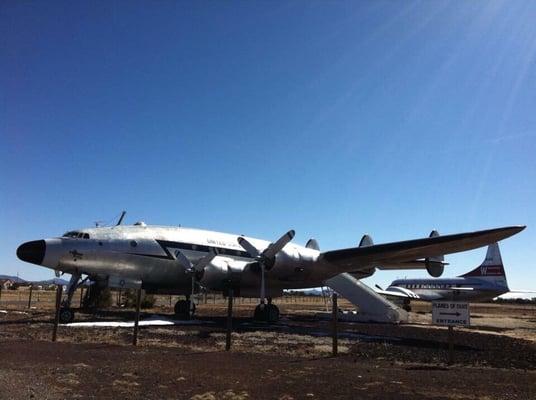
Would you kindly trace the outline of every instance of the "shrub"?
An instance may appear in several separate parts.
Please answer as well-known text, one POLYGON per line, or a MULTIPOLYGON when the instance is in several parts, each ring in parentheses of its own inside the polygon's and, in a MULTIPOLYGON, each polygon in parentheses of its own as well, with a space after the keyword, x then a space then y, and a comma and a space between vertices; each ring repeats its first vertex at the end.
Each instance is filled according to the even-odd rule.
MULTIPOLYGON (((132 289, 127 289, 123 294, 123 302, 124 306, 129 308, 136 307, 137 291, 132 289)), ((153 307, 156 301, 155 295, 147 295, 143 289, 141 295, 140 307, 144 309, 153 307)))

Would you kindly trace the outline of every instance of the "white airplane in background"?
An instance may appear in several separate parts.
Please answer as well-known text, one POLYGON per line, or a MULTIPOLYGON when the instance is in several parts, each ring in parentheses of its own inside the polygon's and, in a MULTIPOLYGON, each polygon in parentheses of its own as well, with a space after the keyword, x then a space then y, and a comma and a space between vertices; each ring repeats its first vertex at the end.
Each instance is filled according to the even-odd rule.
POLYGON ((514 226, 473 232, 373 245, 366 234, 358 247, 320 252, 316 241, 311 238, 304 247, 289 242, 294 238, 294 230, 290 231, 274 242, 250 238, 239 235, 171 226, 150 226, 140 222, 130 226, 120 225, 124 213, 116 226, 90 228, 67 232, 62 237, 26 242, 17 249, 18 259, 73 275, 59 316, 62 322, 70 322, 75 317, 70 305, 75 289, 87 279, 95 281, 99 287, 141 287, 148 293, 181 294, 186 296, 186 300, 179 300, 175 306, 176 313, 185 316, 193 315, 194 306, 189 297, 201 290, 226 293, 232 288, 235 297, 260 297, 260 303, 255 309, 255 320, 276 321, 280 312, 271 302, 271 298, 281 296, 284 289, 297 289, 323 286, 326 280, 344 272, 349 272, 360 278, 372 275, 376 269, 393 269, 426 268, 432 276, 440 276, 444 267, 442 260, 436 260, 439 255, 471 250, 509 237, 523 230, 525 226, 514 226))
POLYGON ((404 299, 404 308, 409 312, 411 300, 433 301, 440 300, 471 301, 487 301, 508 292, 525 293, 532 293, 532 291, 511 291, 508 286, 498 243, 493 243, 488 246, 485 258, 481 265, 469 272, 454 278, 428 279, 401 279, 393 281, 385 291, 377 285, 377 293, 390 297, 404 299))

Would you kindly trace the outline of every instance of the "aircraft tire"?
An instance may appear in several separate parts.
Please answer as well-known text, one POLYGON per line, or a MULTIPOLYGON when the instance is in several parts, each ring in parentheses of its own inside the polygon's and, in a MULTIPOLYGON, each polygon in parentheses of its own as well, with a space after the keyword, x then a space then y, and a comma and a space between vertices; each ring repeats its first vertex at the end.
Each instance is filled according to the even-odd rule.
POLYGON ((266 304, 263 306, 260 304, 256 306, 254 313, 254 319, 255 321, 271 323, 278 322, 280 314, 278 307, 273 304, 266 304))
POLYGON ((69 308, 63 307, 65 308, 60 308, 59 315, 59 321, 62 325, 63 324, 71 323, 74 319, 75 314, 73 310, 69 308))
POLYGON ((190 301, 186 300, 180 300, 175 303, 174 309, 175 315, 182 319, 190 319, 195 313, 195 302, 193 305, 193 311, 191 316, 190 313, 190 301))

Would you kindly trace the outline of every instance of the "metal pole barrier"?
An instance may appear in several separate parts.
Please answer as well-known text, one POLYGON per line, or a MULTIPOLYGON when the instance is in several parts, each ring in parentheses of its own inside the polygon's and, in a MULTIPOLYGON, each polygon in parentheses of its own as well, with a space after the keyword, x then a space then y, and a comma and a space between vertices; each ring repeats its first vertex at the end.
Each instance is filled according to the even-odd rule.
POLYGON ((56 305, 55 303, 56 309, 55 314, 54 325, 53 330, 52 341, 55 342, 57 338, 57 331, 59 322, 60 310, 63 287, 62 285, 57 285, 56 296, 56 305))
POLYGON ((228 294, 228 305, 227 322, 226 343, 225 351, 229 351, 231 347, 231 343, 232 323, 232 319, 233 297, 233 290, 234 289, 230 288, 228 294))
POLYGON ((449 346, 448 361, 448 365, 452 365, 453 363, 453 326, 449 326, 448 329, 448 338, 449 346))
POLYGON ((140 308, 141 298, 141 288, 140 288, 138 289, 137 290, 136 311, 136 312, 134 328, 133 345, 137 346, 138 329, 139 321, 140 308))
POLYGON ((28 307, 26 308, 30 309, 31 308, 31 304, 32 294, 33 287, 31 284, 29 290, 28 307))
POLYGON ((80 303, 79 307, 82 308, 83 304, 83 297, 84 289, 82 286, 80 289, 80 303))
POLYGON ((338 352, 338 313, 337 298, 337 294, 334 292, 332 296, 332 333, 333 337, 332 346, 332 352, 333 356, 337 356, 338 352))

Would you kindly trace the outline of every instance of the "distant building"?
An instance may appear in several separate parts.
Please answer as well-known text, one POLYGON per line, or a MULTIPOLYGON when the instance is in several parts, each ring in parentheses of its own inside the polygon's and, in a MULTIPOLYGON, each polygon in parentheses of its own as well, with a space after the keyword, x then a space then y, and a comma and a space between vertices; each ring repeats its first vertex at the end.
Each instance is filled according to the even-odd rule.
POLYGON ((16 282, 10 279, 3 279, 1 280, 0 281, 0 287, 3 289, 11 289, 12 287, 16 287, 16 282))

